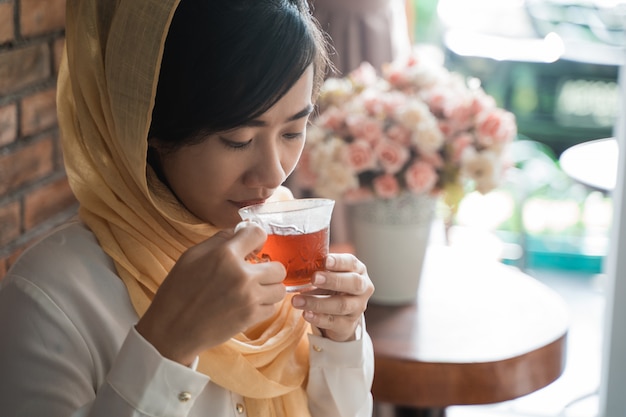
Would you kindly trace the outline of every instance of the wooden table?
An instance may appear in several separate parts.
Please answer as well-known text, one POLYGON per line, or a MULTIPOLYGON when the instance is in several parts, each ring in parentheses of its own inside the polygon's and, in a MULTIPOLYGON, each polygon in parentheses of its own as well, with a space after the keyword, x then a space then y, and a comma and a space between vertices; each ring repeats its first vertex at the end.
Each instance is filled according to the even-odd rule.
POLYGON ((516 269, 493 260, 478 259, 453 248, 432 245, 428 250, 416 303, 402 306, 383 306, 370 304, 366 313, 367 329, 373 340, 375 355, 375 374, 372 392, 376 402, 415 408, 415 415, 444 415, 446 406, 494 403, 513 399, 530 393, 548 385, 560 376, 564 369, 568 315, 567 308, 561 297, 546 286, 516 269))

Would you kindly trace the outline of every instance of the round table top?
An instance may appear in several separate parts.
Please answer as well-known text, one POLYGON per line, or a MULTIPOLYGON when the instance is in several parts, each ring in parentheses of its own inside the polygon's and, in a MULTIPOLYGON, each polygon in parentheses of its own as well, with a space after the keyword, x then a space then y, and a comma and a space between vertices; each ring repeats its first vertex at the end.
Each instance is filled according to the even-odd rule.
POLYGON ((581 183, 594 188, 605 191, 609 191, 614 189, 616 183, 618 163, 618 144, 615 138, 600 139, 592 140, 575 145, 565 150, 560 156, 559 160, 562 170, 572 178, 581 183))
POLYGON ((376 401, 419 407, 445 407, 450 405, 495 403, 519 397, 546 386, 560 376, 564 369, 565 343, 568 326, 568 310, 561 297, 542 283, 512 267, 482 258, 478 259, 456 249, 440 245, 431 245, 428 250, 416 303, 402 306, 385 306, 371 304, 366 312, 367 328, 373 340, 376 361, 373 394, 376 401))

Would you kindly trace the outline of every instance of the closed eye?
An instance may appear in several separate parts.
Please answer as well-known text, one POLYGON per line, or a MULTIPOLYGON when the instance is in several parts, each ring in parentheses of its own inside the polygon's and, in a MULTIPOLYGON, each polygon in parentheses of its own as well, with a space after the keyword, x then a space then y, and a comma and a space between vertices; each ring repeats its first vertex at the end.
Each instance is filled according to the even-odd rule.
POLYGON ((286 133, 282 136, 290 140, 302 138, 304 135, 304 133, 302 132, 296 132, 292 133, 286 133))
POLYGON ((230 149, 239 150, 245 149, 246 147, 252 143, 252 139, 250 139, 244 142, 230 140, 224 137, 220 136, 219 138, 221 143, 226 147, 230 149))

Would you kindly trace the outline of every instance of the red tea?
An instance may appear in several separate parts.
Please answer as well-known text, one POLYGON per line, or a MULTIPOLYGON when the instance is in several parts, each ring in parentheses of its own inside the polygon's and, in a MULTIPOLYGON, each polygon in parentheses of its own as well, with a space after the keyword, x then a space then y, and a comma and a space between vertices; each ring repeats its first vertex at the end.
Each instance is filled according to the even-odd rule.
POLYGON ((279 261, 285 266, 287 273, 284 283, 288 288, 293 287, 301 288, 310 285, 312 276, 315 271, 323 270, 327 254, 328 256, 329 236, 329 229, 328 227, 316 232, 304 234, 285 235, 269 234, 267 240, 258 256, 262 258, 268 258, 273 261, 279 261))

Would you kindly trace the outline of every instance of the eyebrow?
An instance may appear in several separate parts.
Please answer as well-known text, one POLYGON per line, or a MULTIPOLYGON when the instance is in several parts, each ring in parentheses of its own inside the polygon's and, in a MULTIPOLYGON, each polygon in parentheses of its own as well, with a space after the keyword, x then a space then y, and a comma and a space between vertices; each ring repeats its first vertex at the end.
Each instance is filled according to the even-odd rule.
MULTIPOLYGON (((285 122, 289 122, 293 121, 309 116, 313 112, 314 108, 313 104, 308 104, 307 106, 293 115, 287 118, 285 122)), ((249 121, 243 125, 253 127, 258 127, 267 126, 267 123, 265 121, 258 119, 254 119, 249 121)))

